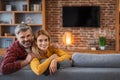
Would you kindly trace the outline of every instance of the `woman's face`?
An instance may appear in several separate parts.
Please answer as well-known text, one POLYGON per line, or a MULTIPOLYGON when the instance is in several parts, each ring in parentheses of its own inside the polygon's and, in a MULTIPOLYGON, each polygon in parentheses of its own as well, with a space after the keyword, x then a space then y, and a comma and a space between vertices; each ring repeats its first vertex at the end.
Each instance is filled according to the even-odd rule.
POLYGON ((39 49, 44 51, 47 50, 47 49, 49 45, 49 41, 47 36, 45 35, 41 35, 39 36, 38 36, 36 44, 37 44, 37 46, 39 49))

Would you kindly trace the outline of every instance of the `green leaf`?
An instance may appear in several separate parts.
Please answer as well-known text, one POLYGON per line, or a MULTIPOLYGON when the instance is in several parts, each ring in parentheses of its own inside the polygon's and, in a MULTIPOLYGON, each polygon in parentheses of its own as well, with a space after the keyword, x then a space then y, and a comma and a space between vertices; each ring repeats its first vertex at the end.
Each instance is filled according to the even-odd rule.
POLYGON ((105 46, 106 44, 106 38, 102 36, 100 37, 99 38, 99 45, 101 46, 105 46))

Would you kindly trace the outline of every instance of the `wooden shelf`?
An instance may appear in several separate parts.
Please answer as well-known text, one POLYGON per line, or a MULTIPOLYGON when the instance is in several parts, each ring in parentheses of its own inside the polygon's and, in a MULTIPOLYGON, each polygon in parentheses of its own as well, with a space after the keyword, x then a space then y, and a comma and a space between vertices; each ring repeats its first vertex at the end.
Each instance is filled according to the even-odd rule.
POLYGON ((13 11, 0 11, 0 13, 11 13, 15 11, 13 11))
POLYGON ((76 52, 85 53, 100 54, 114 54, 119 53, 114 50, 63 50, 69 53, 70 54, 72 54, 76 52))
POLYGON ((35 27, 39 26, 38 27, 43 25, 41 24, 27 24, 31 26, 37 26, 35 27))
POLYGON ((6 49, 4 48, 0 48, 0 55, 4 56, 6 52, 6 49))
POLYGON ((45 29, 44 25, 45 27, 45 0, 34 0, 36 1, 30 0, 0 0, 0 49, 1 47, 0 51, 0 54, 4 53, 6 51, 5 47, 6 47, 9 45, 5 46, 7 44, 3 43, 7 40, 13 41, 17 38, 14 36, 4 36, 6 32, 7 33, 11 33, 11 35, 15 35, 14 30, 16 26, 22 22, 28 23, 28 25, 33 29, 33 33, 34 32, 39 29, 45 29), (8 5, 8 4, 12 6, 11 9, 11 11, 7 11, 6 7, 4 6, 8 5), (30 24, 27 21, 28 16, 30 19, 31 17, 31 21, 32 20, 30 24), (26 5, 26 8, 23 9, 23 5, 26 5), (38 7, 37 8, 37 9, 33 6, 40 6, 38 7), (12 8, 15 7, 14 9, 12 8), (32 4, 32 8, 31 6, 32 4))
POLYGON ((37 13, 42 14, 42 12, 40 11, 0 11, 0 13, 37 13))
POLYGON ((29 13, 35 13, 42 14, 42 12, 40 11, 12 11, 15 13, 26 13, 24 14, 29 13))
POLYGON ((17 24, 0 24, 0 26, 17 26, 17 24))
POLYGON ((14 36, 0 36, 0 38, 17 38, 14 36))

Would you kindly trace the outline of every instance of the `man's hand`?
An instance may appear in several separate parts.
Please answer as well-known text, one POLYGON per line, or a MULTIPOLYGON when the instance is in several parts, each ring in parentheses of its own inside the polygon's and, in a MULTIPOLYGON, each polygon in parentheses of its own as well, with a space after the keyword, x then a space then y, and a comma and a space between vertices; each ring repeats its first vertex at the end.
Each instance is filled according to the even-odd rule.
POLYGON ((33 58, 32 54, 28 54, 25 60, 26 61, 28 62, 26 63, 30 63, 30 62, 33 58))
POLYGON ((28 54, 25 60, 24 60, 20 62, 21 66, 22 67, 27 66, 25 65, 29 64, 32 59, 33 58, 31 54, 28 54))
POLYGON ((30 63, 30 61, 34 58, 38 58, 39 60, 40 56, 39 54, 29 53, 24 61, 21 61, 21 67, 23 67, 30 63))
POLYGON ((58 49, 59 47, 58 43, 52 43, 51 45, 54 49, 58 49))
POLYGON ((37 54, 31 53, 27 55, 26 60, 29 64, 30 62, 33 58, 38 58, 39 60, 40 56, 41 55, 37 54))

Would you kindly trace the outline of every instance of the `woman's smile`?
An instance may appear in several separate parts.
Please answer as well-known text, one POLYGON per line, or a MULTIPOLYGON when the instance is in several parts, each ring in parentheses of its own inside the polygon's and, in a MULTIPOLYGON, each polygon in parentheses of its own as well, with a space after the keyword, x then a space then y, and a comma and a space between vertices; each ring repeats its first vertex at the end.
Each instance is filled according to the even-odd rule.
POLYGON ((37 45, 39 49, 43 50, 47 50, 48 46, 49 46, 49 42, 48 37, 44 35, 40 35, 37 39, 37 45))

